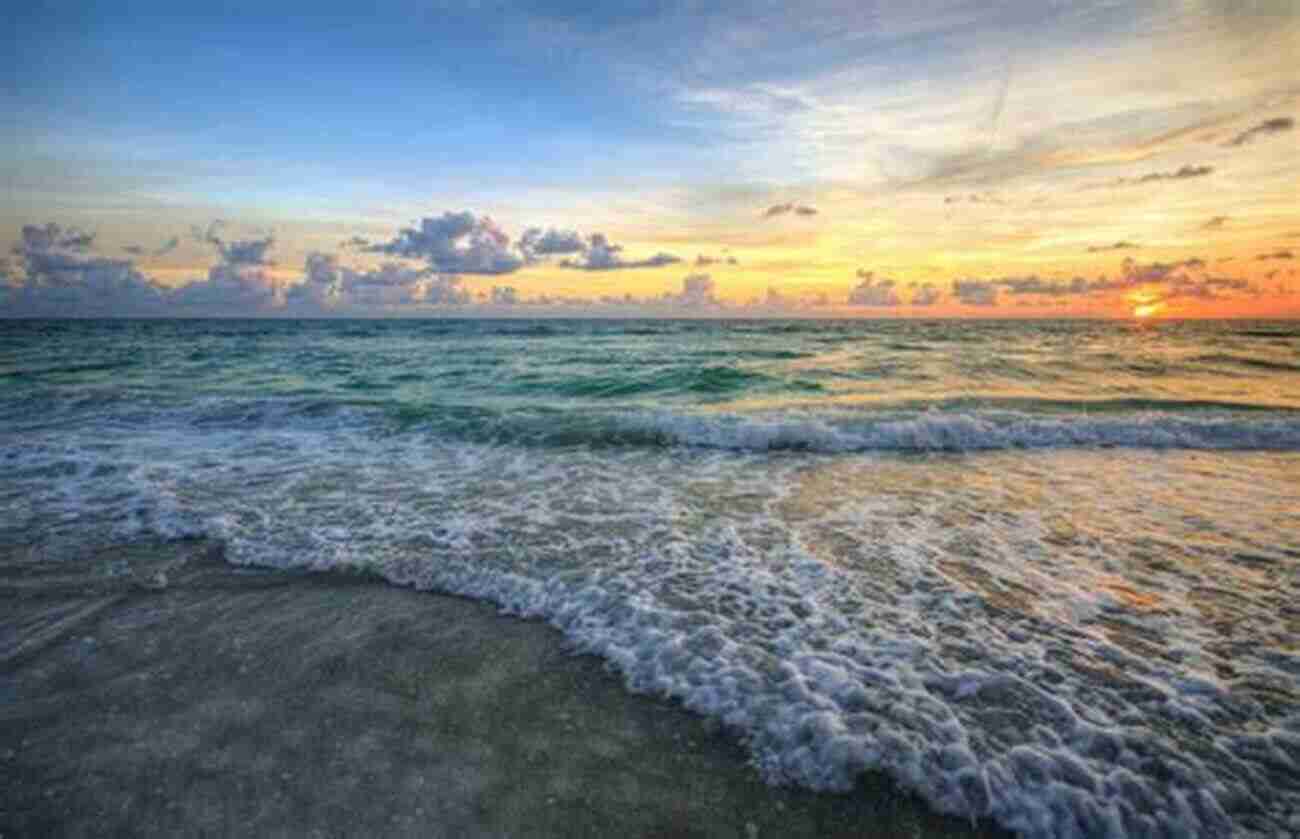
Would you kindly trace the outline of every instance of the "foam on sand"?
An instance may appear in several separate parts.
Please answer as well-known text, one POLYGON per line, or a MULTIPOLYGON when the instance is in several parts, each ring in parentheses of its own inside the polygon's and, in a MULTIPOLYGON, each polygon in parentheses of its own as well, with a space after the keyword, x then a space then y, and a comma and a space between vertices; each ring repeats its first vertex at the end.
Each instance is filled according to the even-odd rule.
POLYGON ((1297 560, 1294 456, 1131 451, 1121 462, 1104 452, 1072 451, 899 458, 867 454, 826 458, 643 447, 554 450, 474 444, 422 434, 343 434, 296 429, 181 430, 144 436, 107 431, 93 441, 72 442, 56 434, 5 453, 15 476, 11 523, 24 532, 112 537, 203 534, 222 541, 234 564, 337 571, 363 569, 395 584, 486 599, 515 614, 542 617, 619 670, 634 691, 670 697, 732 729, 769 780, 844 791, 866 770, 880 769, 943 812, 991 819, 1030 836, 1277 834, 1300 814, 1300 727, 1294 639, 1297 560))

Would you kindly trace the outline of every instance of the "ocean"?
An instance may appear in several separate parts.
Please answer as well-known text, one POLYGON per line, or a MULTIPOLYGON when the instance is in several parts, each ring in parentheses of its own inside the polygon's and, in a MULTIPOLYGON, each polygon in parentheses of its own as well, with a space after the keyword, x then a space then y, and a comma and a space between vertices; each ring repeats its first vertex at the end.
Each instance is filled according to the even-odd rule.
POLYGON ((399 585, 484 599, 513 614, 544 619, 619 673, 630 690, 676 700, 734 733, 768 782, 845 791, 866 771, 879 770, 941 812, 990 820, 1027 836, 1276 836, 1300 831, 1300 324, 1283 322, 455 320, 0 321, 0 543, 43 546, 49 556, 144 540, 211 538, 235 565, 369 574, 399 585))

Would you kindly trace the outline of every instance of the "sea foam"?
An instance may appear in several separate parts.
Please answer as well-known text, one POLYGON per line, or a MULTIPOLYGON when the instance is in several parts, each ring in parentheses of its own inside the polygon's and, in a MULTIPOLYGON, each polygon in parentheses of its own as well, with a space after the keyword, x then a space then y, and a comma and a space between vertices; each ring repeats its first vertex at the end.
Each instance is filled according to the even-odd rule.
MULTIPOLYGON (((424 432, 360 433, 241 423, 178 424, 143 435, 112 425, 82 436, 59 429, 3 445, 5 535, 40 533, 50 540, 203 534, 222 540, 233 563, 332 570, 365 568, 395 584, 484 598, 513 614, 544 619, 618 670, 631 689, 677 700, 731 728, 769 781, 846 791, 864 771, 881 770, 943 811, 994 820, 1027 836, 1276 835, 1294 826, 1300 812, 1300 696, 1285 604, 1297 597, 1293 456, 1129 451, 990 452, 914 458, 868 452, 805 458, 684 446, 547 449, 467 442, 424 432)), ((752 422, 728 449, 763 449, 801 425, 752 422)), ((649 427, 728 443, 727 421, 672 419, 649 427)), ((962 418, 938 417, 941 432, 963 442, 988 432, 962 418)), ((825 425, 825 435, 868 434, 825 425)), ((877 439, 914 439, 896 429, 877 439)))

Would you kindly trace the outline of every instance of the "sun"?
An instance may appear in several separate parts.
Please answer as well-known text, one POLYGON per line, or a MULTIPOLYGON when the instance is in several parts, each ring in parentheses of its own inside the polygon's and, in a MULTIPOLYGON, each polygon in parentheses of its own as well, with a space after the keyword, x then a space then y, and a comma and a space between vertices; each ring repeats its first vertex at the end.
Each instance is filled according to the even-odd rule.
POLYGON ((1165 308, 1165 303, 1160 301, 1140 304, 1135 306, 1132 311, 1132 316, 1136 319, 1147 319, 1153 317, 1165 308))

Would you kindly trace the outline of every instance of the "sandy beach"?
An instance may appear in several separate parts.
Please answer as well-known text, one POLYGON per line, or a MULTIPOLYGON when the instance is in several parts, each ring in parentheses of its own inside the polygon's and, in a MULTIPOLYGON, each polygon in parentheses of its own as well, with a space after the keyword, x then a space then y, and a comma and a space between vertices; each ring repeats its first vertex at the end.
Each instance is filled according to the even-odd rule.
POLYGON ((215 542, 189 541, 111 547, 77 556, 55 556, 32 546, 4 550, 0 584, 6 606, 0 632, 0 787, 6 789, 0 821, 3 836, 291 835, 296 836, 988 836, 995 832, 936 815, 880 777, 870 778, 851 794, 831 795, 764 786, 734 737, 671 703, 629 693, 597 658, 571 653, 560 634, 544 624, 510 618, 481 603, 400 589, 364 578, 245 570, 228 566, 215 542))

